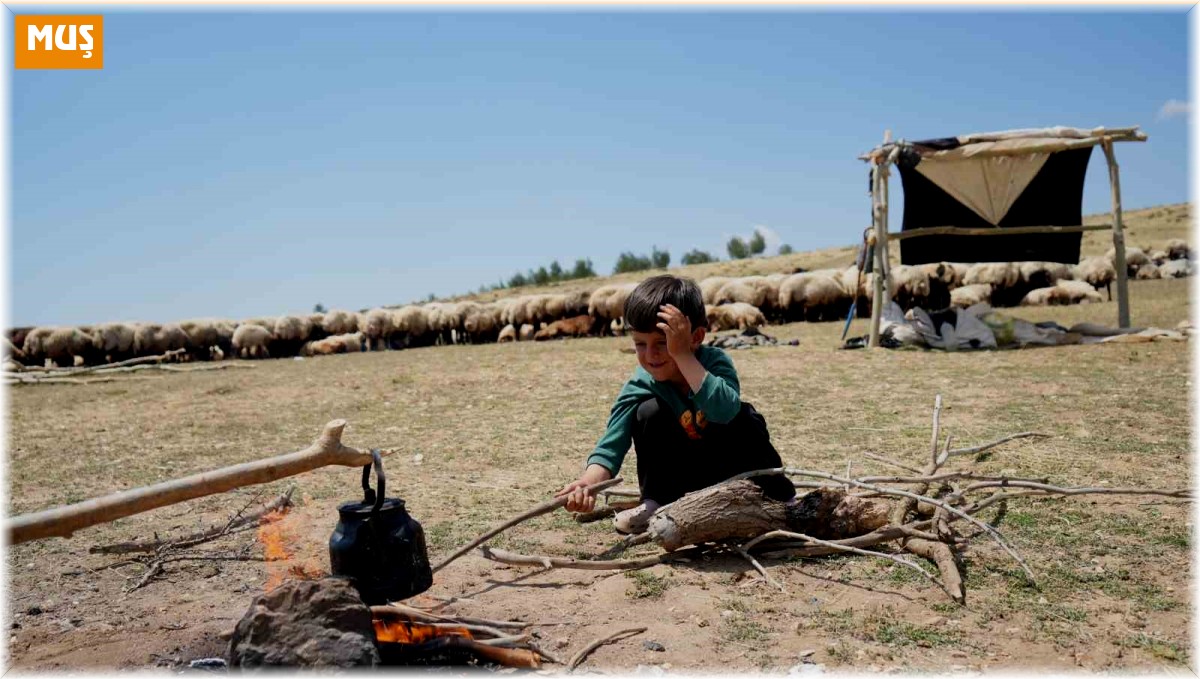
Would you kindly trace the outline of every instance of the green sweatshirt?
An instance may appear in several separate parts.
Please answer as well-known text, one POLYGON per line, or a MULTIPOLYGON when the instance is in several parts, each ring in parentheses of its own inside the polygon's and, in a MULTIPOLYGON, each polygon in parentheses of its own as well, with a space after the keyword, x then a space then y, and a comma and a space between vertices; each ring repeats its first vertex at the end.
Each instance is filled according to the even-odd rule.
POLYGON ((615 477, 631 444, 638 406, 645 400, 657 397, 669 405, 685 430, 694 438, 701 437, 706 422, 729 423, 741 410, 740 387, 736 371, 730 358, 723 350, 701 345, 694 354, 708 373, 702 381, 699 391, 683 397, 674 385, 668 382, 658 382, 639 365, 633 375, 624 385, 612 407, 606 430, 586 464, 598 464, 607 468, 615 477))

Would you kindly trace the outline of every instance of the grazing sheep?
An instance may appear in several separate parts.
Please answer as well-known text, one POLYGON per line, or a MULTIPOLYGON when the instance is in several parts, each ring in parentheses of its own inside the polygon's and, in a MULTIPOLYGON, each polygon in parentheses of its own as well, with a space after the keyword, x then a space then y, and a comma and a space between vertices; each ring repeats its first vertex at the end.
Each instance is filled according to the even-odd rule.
POLYGON ((189 342, 188 336, 178 324, 151 324, 137 324, 134 335, 134 355, 139 356, 148 356, 161 355, 171 351, 188 348, 189 342))
POLYGON ((723 285, 732 279, 729 277, 717 276, 713 276, 701 280, 698 284, 701 290, 704 303, 710 305, 716 303, 716 296, 723 285))
POLYGON ((1171 260, 1186 259, 1193 259, 1193 254, 1186 241, 1176 238, 1168 240, 1164 246, 1171 260))
POLYGON ((593 330, 595 334, 607 334, 610 328, 610 321, 623 317, 625 301, 638 283, 628 283, 624 284, 613 284, 602 286, 593 291, 589 299, 588 314, 597 320, 593 330))
POLYGON ((497 342, 501 343, 510 342, 515 342, 517 339, 517 330, 513 324, 509 323, 503 327, 499 334, 497 342))
POLYGON ((950 291, 951 301, 951 306, 963 308, 968 308, 978 303, 985 302, 990 303, 992 290, 991 284, 973 284, 956 288, 950 291))
POLYGON ((358 322, 357 315, 352 312, 343 310, 331 310, 325 314, 321 322, 322 329, 331 336, 353 333, 358 330, 358 322))
POLYGON ((249 323, 244 323, 237 326, 232 337, 232 346, 240 358, 270 358, 268 346, 272 338, 271 332, 259 324, 249 323))
POLYGON ((609 330, 614 337, 619 337, 625 335, 626 326, 623 318, 618 318, 611 321, 609 325, 609 330))
POLYGON ((463 322, 463 330, 465 338, 471 343, 483 343, 495 341, 501 328, 499 316, 501 308, 494 304, 477 305, 468 310, 463 322))
POLYGON ((520 326, 518 333, 518 341, 529 341, 533 339, 536 333, 535 326, 527 323, 520 326))
POLYGON ((534 341, 543 341, 556 338, 579 337, 584 337, 588 335, 595 319, 584 314, 575 317, 553 321, 535 333, 534 341))
POLYGON ((1190 260, 1186 259, 1174 259, 1168 261, 1158 269, 1161 278, 1178 278, 1187 277, 1192 275, 1192 266, 1190 260))
POLYGON ((395 348, 406 348, 424 345, 433 338, 429 335, 429 314, 423 307, 415 305, 407 305, 391 311, 392 321, 392 335, 389 343, 395 348))
POLYGON ((16 328, 11 328, 6 331, 7 336, 9 340, 14 346, 19 347, 23 346, 25 339, 29 332, 33 330, 33 327, 20 327, 16 328))
POLYGON ((1100 256, 1083 258, 1074 268, 1073 278, 1091 284, 1095 289, 1106 288, 1108 293, 1108 300, 1112 300, 1111 285, 1116 278, 1116 269, 1108 258, 1100 256))
POLYGON ((727 329, 734 329, 743 330, 750 327, 756 328, 766 325, 767 321, 761 310, 751 305, 740 302, 734 302, 720 305, 706 306, 706 314, 709 331, 714 332, 727 329))
POLYGON ((965 285, 982 284, 989 284, 993 286, 992 297, 992 304, 996 306, 1016 306, 1020 304, 1023 298, 1029 291, 1021 282, 1021 272, 1018 264, 1013 262, 989 262, 973 264, 968 270, 963 280, 965 285))
POLYGON ((246 319, 241 321, 238 325, 247 324, 252 324, 261 326, 269 331, 273 331, 276 319, 273 317, 257 317, 246 319))
POLYGON ((135 330, 134 326, 124 323, 104 323, 94 327, 92 333, 92 341, 96 350, 103 355, 106 363, 118 362, 133 357, 134 353, 134 338, 135 330))
POLYGON ((776 304, 785 319, 790 321, 805 320, 811 322, 826 320, 836 320, 844 316, 848 310, 852 300, 843 287, 845 281, 840 276, 840 272, 816 271, 793 274, 786 278, 780 286, 776 304))
POLYGON ((1170 260, 1168 253, 1162 250, 1152 250, 1147 253, 1149 258, 1156 266, 1160 266, 1170 260))
POLYGON ((47 364, 63 367, 77 365, 84 361, 86 356, 92 353, 94 345, 90 336, 74 327, 36 327, 27 334, 22 349, 28 360, 40 365, 47 364))
POLYGON ((562 314, 567 317, 572 317, 587 314, 589 301, 591 293, 588 289, 583 289, 573 292, 563 294, 563 309, 562 314))
POLYGON ((311 320, 306 316, 283 315, 277 318, 272 332, 273 338, 271 349, 272 356, 296 356, 304 344, 309 341, 313 326, 311 320))
MULTIPOLYGON (((768 305, 768 297, 774 287, 776 299, 778 296, 779 284, 773 285, 763 276, 748 276, 729 280, 718 291, 715 296, 715 304, 717 305, 739 302, 745 303, 760 308, 768 305)), ((770 306, 774 306, 775 302, 771 301, 770 306)))
POLYGON ((1030 291, 1023 299, 1021 305, 1026 306, 1061 305, 1102 302, 1103 298, 1091 285, 1083 281, 1063 280, 1055 285, 1030 291))
MULTIPOLYGON (((1133 247, 1127 247, 1125 250, 1125 257, 1127 268, 1127 275, 1133 277, 1137 275, 1139 269, 1148 265, 1153 265, 1152 261, 1146 253, 1141 248, 1133 247)), ((1115 266, 1116 256, 1115 247, 1108 249, 1104 256, 1115 266)))
POLYGON ((1159 267, 1155 265, 1152 261, 1148 261, 1141 265, 1133 275, 1136 280, 1145 280, 1160 279, 1160 274, 1159 267))
POLYGON ((389 310, 381 308, 373 308, 366 312, 359 321, 359 327, 365 338, 367 351, 386 349, 386 337, 391 333, 392 325, 392 317, 389 310))

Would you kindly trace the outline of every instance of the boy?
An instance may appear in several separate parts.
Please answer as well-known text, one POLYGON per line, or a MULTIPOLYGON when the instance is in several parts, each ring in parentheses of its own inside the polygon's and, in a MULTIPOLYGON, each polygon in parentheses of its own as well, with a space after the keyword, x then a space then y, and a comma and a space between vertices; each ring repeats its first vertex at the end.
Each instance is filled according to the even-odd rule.
MULTIPOLYGON (((655 510, 685 494, 718 483, 740 472, 784 466, 769 439, 765 421, 750 404, 740 401, 738 376, 730 358, 720 349, 702 345, 708 323, 701 291, 693 280, 662 274, 644 281, 631 292, 624 306, 624 320, 633 340, 639 366, 624 386, 613 405, 606 429, 580 478, 564 487, 555 497, 568 496, 567 511, 591 511, 596 501, 585 487, 615 477, 632 442, 637 452, 637 475, 643 503, 616 515, 614 522, 619 533, 644 533, 655 510)), ((768 496, 781 501, 792 500, 796 491, 787 477, 773 476, 754 479, 768 496)))

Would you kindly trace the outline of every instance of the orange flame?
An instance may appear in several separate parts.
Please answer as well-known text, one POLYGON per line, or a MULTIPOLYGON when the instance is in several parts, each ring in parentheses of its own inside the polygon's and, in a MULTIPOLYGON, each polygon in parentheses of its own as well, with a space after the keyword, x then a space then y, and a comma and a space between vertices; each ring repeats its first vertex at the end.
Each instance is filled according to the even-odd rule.
POLYGON ((281 563, 294 560, 296 537, 291 529, 291 522, 284 520, 288 513, 288 507, 272 511, 262 517, 256 536, 263 549, 263 558, 267 562, 268 578, 264 591, 271 591, 289 579, 316 579, 328 573, 316 558, 306 558, 303 563, 281 563))
POLYGON ((418 644, 427 642, 442 636, 458 636, 470 639, 474 638, 467 629, 460 627, 435 627, 430 625, 397 618, 384 619, 379 617, 374 617, 373 624, 377 640, 381 642, 394 642, 410 644, 418 644))

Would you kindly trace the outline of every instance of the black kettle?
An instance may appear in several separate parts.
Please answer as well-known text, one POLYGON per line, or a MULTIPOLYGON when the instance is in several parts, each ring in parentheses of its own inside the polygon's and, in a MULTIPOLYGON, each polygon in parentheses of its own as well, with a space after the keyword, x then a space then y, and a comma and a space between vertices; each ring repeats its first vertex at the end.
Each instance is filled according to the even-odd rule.
POLYGON ((329 541, 331 570, 334 575, 348 577, 366 604, 375 605, 406 599, 427 590, 432 585, 432 571, 429 563, 424 533, 421 525, 406 512, 402 499, 385 497, 385 479, 380 450, 372 450, 373 464, 364 466, 362 473, 363 501, 346 503, 338 506, 339 520, 329 541), (378 492, 370 488, 370 476, 372 465, 375 470, 378 492))

